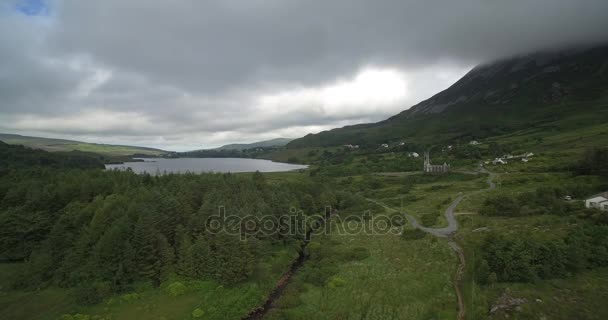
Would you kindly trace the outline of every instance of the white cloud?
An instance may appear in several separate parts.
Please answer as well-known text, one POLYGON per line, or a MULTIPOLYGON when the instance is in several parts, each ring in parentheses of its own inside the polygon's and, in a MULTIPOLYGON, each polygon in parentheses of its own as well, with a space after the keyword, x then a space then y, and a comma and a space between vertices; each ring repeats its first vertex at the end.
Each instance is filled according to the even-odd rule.
POLYGON ((392 69, 385 69, 370 68, 360 71, 353 79, 343 80, 317 88, 301 88, 261 95, 257 100, 257 109, 262 112, 283 113, 309 108, 310 112, 317 112, 320 116, 337 117, 365 117, 376 110, 392 109, 397 105, 403 105, 408 95, 407 85, 404 74, 398 70, 392 69))

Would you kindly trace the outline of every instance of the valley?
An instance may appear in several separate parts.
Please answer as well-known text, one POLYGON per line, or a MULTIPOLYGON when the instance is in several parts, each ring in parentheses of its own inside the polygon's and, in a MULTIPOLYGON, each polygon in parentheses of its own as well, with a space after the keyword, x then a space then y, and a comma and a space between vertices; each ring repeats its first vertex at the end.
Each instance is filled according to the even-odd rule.
POLYGON ((461 319, 608 319, 608 211, 588 206, 585 201, 608 190, 608 46, 519 56, 476 67, 448 89, 384 121, 333 129, 295 139, 283 139, 174 153, 149 148, 80 143, 76 141, 1 135, 0 149, 0 308, 7 319, 116 320, 129 319, 461 319), (109 162, 122 162, 142 156, 155 157, 147 161, 110 166, 125 170, 104 170, 109 162), (200 169, 200 163, 216 165, 214 170, 200 169))

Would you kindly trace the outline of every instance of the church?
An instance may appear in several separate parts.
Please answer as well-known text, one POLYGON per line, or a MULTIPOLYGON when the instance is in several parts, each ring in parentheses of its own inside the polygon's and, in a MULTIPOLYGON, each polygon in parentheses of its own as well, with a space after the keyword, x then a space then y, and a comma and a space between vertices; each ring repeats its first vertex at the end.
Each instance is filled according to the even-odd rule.
POLYGON ((428 150, 424 154, 424 165, 423 169, 424 173, 439 174, 444 174, 449 172, 450 167, 446 162, 442 165, 432 165, 430 161, 430 155, 428 150))

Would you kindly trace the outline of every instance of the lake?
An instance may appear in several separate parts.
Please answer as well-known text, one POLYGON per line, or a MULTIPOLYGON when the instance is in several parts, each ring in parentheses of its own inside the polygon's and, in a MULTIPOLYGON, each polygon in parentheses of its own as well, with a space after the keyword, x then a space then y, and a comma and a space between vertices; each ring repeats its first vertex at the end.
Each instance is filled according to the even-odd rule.
POLYGON ((126 162, 122 164, 111 164, 104 166, 109 170, 117 169, 122 170, 129 168, 136 173, 148 173, 152 175, 159 173, 181 173, 190 172, 194 173, 213 172, 220 172, 224 173, 229 172, 235 173, 240 172, 253 172, 257 171, 264 172, 282 172, 308 168, 308 165, 299 165, 275 162, 269 160, 240 158, 142 158, 136 158, 141 162, 126 162))

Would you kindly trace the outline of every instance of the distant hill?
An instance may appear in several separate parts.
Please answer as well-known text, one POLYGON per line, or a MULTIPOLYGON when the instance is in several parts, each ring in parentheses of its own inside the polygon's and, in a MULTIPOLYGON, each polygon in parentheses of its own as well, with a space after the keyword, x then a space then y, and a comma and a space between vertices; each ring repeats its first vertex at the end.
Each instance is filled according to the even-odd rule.
POLYGON ((21 145, 10 145, 0 141, 0 171, 9 169, 37 167, 60 168, 82 168, 86 169, 93 168, 104 168, 104 161, 103 156, 95 154, 76 151, 64 152, 56 152, 52 153, 37 149, 28 148, 21 145))
POLYGON ((422 102, 386 120, 376 123, 355 125, 308 135, 288 143, 287 148, 335 146, 347 144, 375 145, 397 141, 414 141, 424 144, 435 144, 447 141, 462 141, 506 134, 522 130, 538 130, 560 132, 594 126, 604 126, 608 121, 608 45, 595 47, 542 52, 514 57, 476 67, 449 88, 422 102))
POLYGON ((28 147, 52 152, 63 151, 78 151, 89 152, 114 156, 148 155, 151 156, 166 154, 168 152, 158 149, 142 147, 115 145, 89 143, 70 140, 46 138, 26 136, 11 134, 0 134, 0 141, 13 145, 22 145, 28 147))
POLYGON ((275 139, 257 142, 246 144, 230 144, 222 146, 218 148, 212 150, 243 150, 255 148, 272 147, 280 147, 286 145, 294 139, 284 138, 277 138, 275 139))

